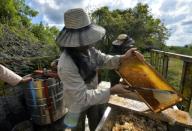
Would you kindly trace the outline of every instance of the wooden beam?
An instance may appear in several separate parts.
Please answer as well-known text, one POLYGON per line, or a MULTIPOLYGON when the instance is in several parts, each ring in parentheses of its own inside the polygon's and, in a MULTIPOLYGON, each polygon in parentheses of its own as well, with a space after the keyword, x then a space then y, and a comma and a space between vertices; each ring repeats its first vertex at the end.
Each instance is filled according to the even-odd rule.
POLYGON ((154 52, 151 51, 150 54, 150 64, 153 65, 154 65, 153 61, 154 63, 154 52))
POLYGON ((163 55, 161 54, 159 54, 159 73, 162 73, 162 71, 163 65, 162 67, 163 55))
POLYGON ((162 76, 163 74, 164 78, 167 78, 168 66, 169 61, 169 57, 168 56, 164 54, 163 57, 162 71, 162 76))
MULTIPOLYGON (((189 111, 190 106, 191 102, 192 92, 192 63, 186 62, 184 62, 183 69, 183 71, 181 83, 181 93, 182 93, 184 98, 185 98, 183 102, 184 107, 185 111, 189 111)), ((192 112, 191 110, 190 112, 192 112)))
POLYGON ((155 56, 155 69, 158 70, 158 61, 159 63, 158 58, 158 53, 156 51, 155 56))
POLYGON ((192 56, 179 54, 175 53, 168 52, 157 50, 151 50, 154 52, 161 54, 165 54, 170 57, 173 58, 179 59, 187 62, 192 62, 192 56))

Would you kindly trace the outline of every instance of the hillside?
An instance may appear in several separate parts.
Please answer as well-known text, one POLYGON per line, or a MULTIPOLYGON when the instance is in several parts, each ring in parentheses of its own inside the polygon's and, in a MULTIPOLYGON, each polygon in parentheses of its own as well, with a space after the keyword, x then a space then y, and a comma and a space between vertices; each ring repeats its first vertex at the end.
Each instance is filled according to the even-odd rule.
MULTIPOLYGON (((7 24, 0 24, 0 30, 1 28, 0 37, 0 63, 13 70, 19 74, 24 75, 31 72, 34 66, 35 69, 38 62, 35 60, 39 59, 40 61, 41 57, 43 57, 47 56, 52 57, 49 61, 43 63, 46 65, 55 57, 57 53, 56 50, 56 46, 54 42, 52 45, 47 45, 42 43, 37 37, 35 37, 33 33, 24 28, 23 29, 19 29, 15 27, 6 25, 7 24)), ((41 58, 43 59, 45 59, 45 58, 41 58)))
POLYGON ((37 16, 38 12, 27 5, 24 0, 0 0, 0 63, 11 69, 17 73, 21 75, 25 75, 32 72, 35 69, 48 66, 50 63, 58 53, 58 49, 55 43, 55 38, 59 31, 56 27, 50 27, 46 25, 41 22, 38 24, 32 24, 32 18, 37 16))

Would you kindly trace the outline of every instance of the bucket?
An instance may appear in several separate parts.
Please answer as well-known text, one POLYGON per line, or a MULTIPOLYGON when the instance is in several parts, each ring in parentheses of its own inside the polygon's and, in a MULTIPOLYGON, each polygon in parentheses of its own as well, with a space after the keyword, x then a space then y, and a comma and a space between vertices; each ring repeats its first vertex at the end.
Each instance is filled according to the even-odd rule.
POLYGON ((66 112, 65 106, 63 100, 63 88, 62 84, 59 79, 55 78, 36 78, 29 82, 27 87, 24 91, 26 103, 29 111, 30 111, 31 117, 33 122, 38 125, 43 125, 50 124, 63 117, 66 112))

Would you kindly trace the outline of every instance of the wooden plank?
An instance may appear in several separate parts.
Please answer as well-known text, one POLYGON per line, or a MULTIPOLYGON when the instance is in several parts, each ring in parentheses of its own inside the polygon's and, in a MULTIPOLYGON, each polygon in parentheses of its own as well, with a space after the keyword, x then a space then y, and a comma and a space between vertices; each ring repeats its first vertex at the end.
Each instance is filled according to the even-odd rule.
POLYGON ((168 52, 157 50, 151 50, 154 52, 162 54, 165 54, 170 57, 173 58, 179 59, 187 62, 192 62, 192 56, 179 54, 175 53, 168 52))
POLYGON ((192 101, 191 99, 189 110, 189 113, 192 117, 192 101))
POLYGON ((110 97, 108 104, 109 103, 113 105, 115 105, 121 107, 127 108, 131 110, 142 112, 150 110, 149 109, 149 108, 144 102, 132 99, 121 97, 113 95, 110 97))
POLYGON ((182 94, 184 87, 183 86, 185 78, 186 70, 187 63, 185 62, 183 62, 182 72, 180 84, 180 91, 182 94))
POLYGON ((169 61, 169 57, 167 55, 163 55, 163 60, 162 71, 162 75, 165 77, 163 78, 167 78, 168 66, 169 61))
POLYGON ((159 54, 159 71, 161 74, 162 70, 162 58, 163 58, 162 54, 159 54))
POLYGON ((192 92, 192 63, 186 62, 184 62, 183 71, 182 77, 182 81, 181 86, 182 88, 181 92, 184 98, 185 98, 183 102, 184 108, 185 111, 189 111, 190 106, 191 102, 192 92))
POLYGON ((111 96, 109 101, 108 103, 113 106, 117 106, 117 107, 126 109, 127 110, 135 113, 138 114, 148 117, 152 119, 160 120, 161 121, 168 122, 170 124, 177 124, 185 127, 192 128, 192 120, 189 114, 188 113, 183 111, 170 108, 167 109, 159 113, 156 113, 149 111, 149 109, 144 102, 139 101, 130 99, 117 96, 111 96))
POLYGON ((157 54, 157 68, 159 72, 160 60, 160 55, 162 54, 158 53, 157 54))
POLYGON ((150 53, 150 64, 153 65, 155 64, 153 63, 154 61, 154 52, 152 50, 150 53))
POLYGON ((155 56, 155 69, 158 70, 158 61, 159 63, 158 58, 158 53, 156 51, 155 56))

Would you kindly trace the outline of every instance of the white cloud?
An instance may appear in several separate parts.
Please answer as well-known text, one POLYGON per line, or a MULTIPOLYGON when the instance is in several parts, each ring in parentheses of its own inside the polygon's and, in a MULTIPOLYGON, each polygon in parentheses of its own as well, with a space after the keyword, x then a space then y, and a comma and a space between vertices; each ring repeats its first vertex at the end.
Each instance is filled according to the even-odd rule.
MULTIPOLYGON (((185 30, 191 28, 192 28, 192 24, 187 27, 184 23, 188 22, 192 20, 192 15, 191 17, 192 11, 192 10, 190 6, 192 5, 192 0, 184 0, 186 1, 178 0, 174 0, 174 4, 167 5, 166 10, 160 10, 161 14, 161 19, 164 20, 165 23, 168 28, 168 29, 172 29, 174 31, 171 31, 171 35, 168 41, 167 40, 167 45, 177 45, 182 46, 188 44, 192 42, 192 32, 189 30, 185 30), (173 7, 176 9, 171 10, 169 10, 173 8, 173 7)), ((166 2, 168 3, 173 0, 169 0, 171 1, 164 1, 166 4, 166 2)), ((164 4, 160 5, 163 6, 163 5, 164 4)))
POLYGON ((92 11, 97 9, 103 6, 107 6, 111 9, 122 9, 131 8, 135 6, 138 2, 146 3, 148 4, 152 14, 157 18, 159 18, 165 23, 166 27, 170 30, 171 34, 170 38, 166 41, 167 45, 184 45, 189 43, 192 42, 192 30, 190 30, 192 27, 192 8, 190 7, 192 4, 192 0, 31 0, 28 4, 33 7, 39 11, 39 15, 38 20, 41 20, 45 23, 49 25, 54 25, 61 29, 64 25, 63 20, 63 14, 67 9, 79 7, 86 9, 88 11, 92 11))

